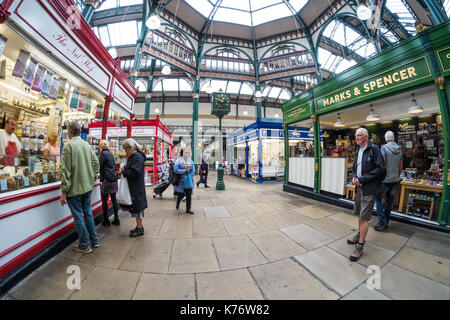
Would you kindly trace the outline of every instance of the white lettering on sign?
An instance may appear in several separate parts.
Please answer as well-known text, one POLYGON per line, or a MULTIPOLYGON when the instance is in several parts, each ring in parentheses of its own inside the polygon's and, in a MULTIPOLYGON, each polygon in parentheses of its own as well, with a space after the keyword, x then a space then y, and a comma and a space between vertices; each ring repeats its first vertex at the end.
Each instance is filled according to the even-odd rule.
POLYGON ((72 61, 76 61, 78 66, 80 66, 84 71, 90 75, 94 72, 95 66, 92 60, 84 54, 82 50, 78 47, 77 47, 75 43, 69 39, 68 35, 62 32, 58 32, 53 34, 53 38, 59 46, 63 47, 66 54, 68 54, 72 61))
MULTIPOLYGON (((155 127, 132 127, 132 134, 131 132, 132 137, 151 137, 155 135, 155 127)), ((107 135, 110 137, 126 137, 127 135, 127 128, 125 127, 109 127, 107 130, 107 135)), ((100 138, 102 133, 102 128, 93 128, 89 129, 89 135, 94 136, 92 137, 100 138)))
POLYGON ((118 84, 116 81, 114 88, 114 96, 122 106, 130 110, 134 109, 133 108, 133 99, 129 96, 126 93, 118 84))

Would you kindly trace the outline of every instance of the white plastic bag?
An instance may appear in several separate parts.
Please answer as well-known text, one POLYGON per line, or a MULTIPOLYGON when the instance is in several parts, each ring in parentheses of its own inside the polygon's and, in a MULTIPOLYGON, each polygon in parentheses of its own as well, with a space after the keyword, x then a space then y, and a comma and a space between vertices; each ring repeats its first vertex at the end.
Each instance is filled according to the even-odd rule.
POLYGON ((132 204, 132 201, 128 185, 127 178, 123 177, 119 180, 118 192, 116 197, 118 202, 123 205, 128 205, 128 206, 132 204))

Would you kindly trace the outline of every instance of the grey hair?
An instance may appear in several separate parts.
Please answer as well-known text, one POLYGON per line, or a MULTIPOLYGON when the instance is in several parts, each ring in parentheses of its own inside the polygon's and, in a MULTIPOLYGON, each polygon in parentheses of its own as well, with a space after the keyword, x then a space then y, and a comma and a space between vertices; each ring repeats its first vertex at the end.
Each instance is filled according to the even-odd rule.
POLYGON ((367 137, 369 137, 369 133, 368 133, 367 129, 363 128, 358 128, 356 131, 355 135, 359 132, 360 132, 367 137))
POLYGON ((123 143, 123 147, 124 149, 128 147, 129 148, 131 148, 132 152, 130 153, 134 153, 138 151, 142 152, 142 146, 137 143, 134 139, 130 138, 127 138, 123 143))
POLYGON ((99 147, 103 149, 109 149, 109 142, 106 140, 101 140, 99 143, 99 147))
POLYGON ((69 132, 74 136, 80 136, 81 132, 81 127, 79 123, 77 122, 72 122, 67 125, 68 132, 69 132))
POLYGON ((386 142, 393 142, 395 141, 395 137, 393 132, 391 131, 387 131, 385 134, 385 138, 386 142))

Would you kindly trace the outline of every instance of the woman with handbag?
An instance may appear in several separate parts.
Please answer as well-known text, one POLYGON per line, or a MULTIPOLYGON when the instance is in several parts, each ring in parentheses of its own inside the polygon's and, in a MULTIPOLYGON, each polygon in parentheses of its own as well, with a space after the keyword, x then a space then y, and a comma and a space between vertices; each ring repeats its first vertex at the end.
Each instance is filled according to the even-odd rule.
POLYGON ((99 161, 100 165, 100 181, 102 182, 101 189, 101 194, 103 214, 103 220, 102 224, 105 226, 110 226, 111 224, 108 215, 108 194, 110 197, 113 205, 114 215, 113 225, 120 225, 120 221, 118 215, 118 206, 116 198, 116 194, 118 189, 117 175, 115 171, 115 165, 114 158, 109 149, 108 142, 105 140, 101 140, 99 143, 100 155, 99 161))
POLYGON ((199 170, 200 180, 196 183, 198 188, 200 184, 203 183, 205 188, 209 188, 209 186, 207 184, 208 169, 208 165, 205 161, 203 158, 199 170))
POLYGON ((182 155, 176 162, 174 168, 175 174, 179 175, 179 182, 174 188, 177 193, 177 199, 176 208, 178 211, 180 203, 184 196, 186 196, 186 213, 195 214, 191 209, 191 205, 192 193, 194 185, 193 176, 195 172, 194 164, 190 156, 190 151, 186 149, 187 150, 183 150, 182 155))
POLYGON ((130 212, 132 217, 136 217, 136 228, 130 231, 130 237, 142 236, 144 232, 142 221, 144 217, 144 211, 147 207, 147 200, 144 177, 144 165, 146 157, 142 152, 141 146, 133 139, 129 138, 124 141, 123 146, 128 158, 126 166, 121 168, 121 175, 127 179, 132 202, 130 206, 122 206, 124 210, 130 212))

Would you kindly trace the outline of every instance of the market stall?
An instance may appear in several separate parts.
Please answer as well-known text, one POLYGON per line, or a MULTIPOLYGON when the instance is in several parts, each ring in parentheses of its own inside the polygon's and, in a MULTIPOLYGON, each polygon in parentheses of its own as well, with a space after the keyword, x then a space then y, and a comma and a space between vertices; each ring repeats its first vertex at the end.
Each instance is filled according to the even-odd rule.
MULTIPOLYGON (((282 120, 262 118, 257 120, 256 122, 242 129, 227 137, 227 159, 231 159, 231 173, 240 177, 247 178, 260 183, 265 179, 270 179, 283 177, 285 164, 283 138, 284 140, 284 132, 282 128, 282 120)), ((290 147, 293 153, 296 148, 300 149, 305 144, 313 138, 308 135, 308 130, 303 128, 295 128, 293 127, 288 129, 292 140, 290 147)))
MULTIPOLYGON (((400 175, 392 216, 399 220, 408 221, 440 230, 449 224, 449 159, 448 154, 449 140, 449 90, 448 81, 450 57, 448 46, 449 42, 450 23, 446 23, 428 30, 375 56, 316 86, 312 90, 296 97, 283 105, 284 122, 288 126, 309 127, 315 136, 309 162, 301 165, 302 170, 296 171, 292 154, 287 152, 288 166, 284 190, 349 208, 353 206, 354 188, 351 184, 356 142, 355 135, 357 128, 363 127, 368 130, 370 140, 381 146, 386 143, 384 136, 387 131, 393 131, 396 142, 401 148, 403 170, 400 175), (316 135, 315 130, 321 131, 316 135), (323 139, 322 143, 315 142, 323 139)), ((292 143, 290 138, 285 140, 285 145, 292 143)))
MULTIPOLYGON (((68 206, 60 206, 60 151, 65 140, 64 127, 70 121, 79 121, 87 132, 87 124, 95 118, 95 112, 106 106, 128 118, 132 112, 136 90, 120 69, 85 21, 81 17, 78 29, 69 24, 69 8, 74 3, 68 0, 54 1, 18 1, 3 1, 1 9, 4 20, 0 27, 0 114, 2 134, 8 142, 0 151, 0 260, 0 288, 14 280, 24 265, 48 252, 48 248, 56 245, 56 240, 70 233, 74 228, 72 217, 68 206), (56 141, 50 146, 46 147, 47 142, 51 142, 50 136, 56 136, 56 141)), ((100 184, 97 180, 92 195, 92 208, 95 215, 101 211, 100 184)))
MULTIPOLYGON (((157 117, 156 119, 142 120, 135 120, 131 121, 131 137, 136 140, 139 144, 143 146, 143 151, 146 156, 145 171, 145 180, 147 185, 157 184, 159 179, 157 167, 165 161, 172 159, 173 135, 157 117)), ((106 139, 113 142, 117 146, 116 163, 126 164, 126 155, 122 147, 123 142, 127 137, 127 132, 128 120, 123 120, 121 127, 114 123, 107 123, 106 139)), ((95 143, 98 143, 102 133, 102 123, 98 122, 89 124, 89 140, 94 142, 93 146, 95 149, 95 143)))

